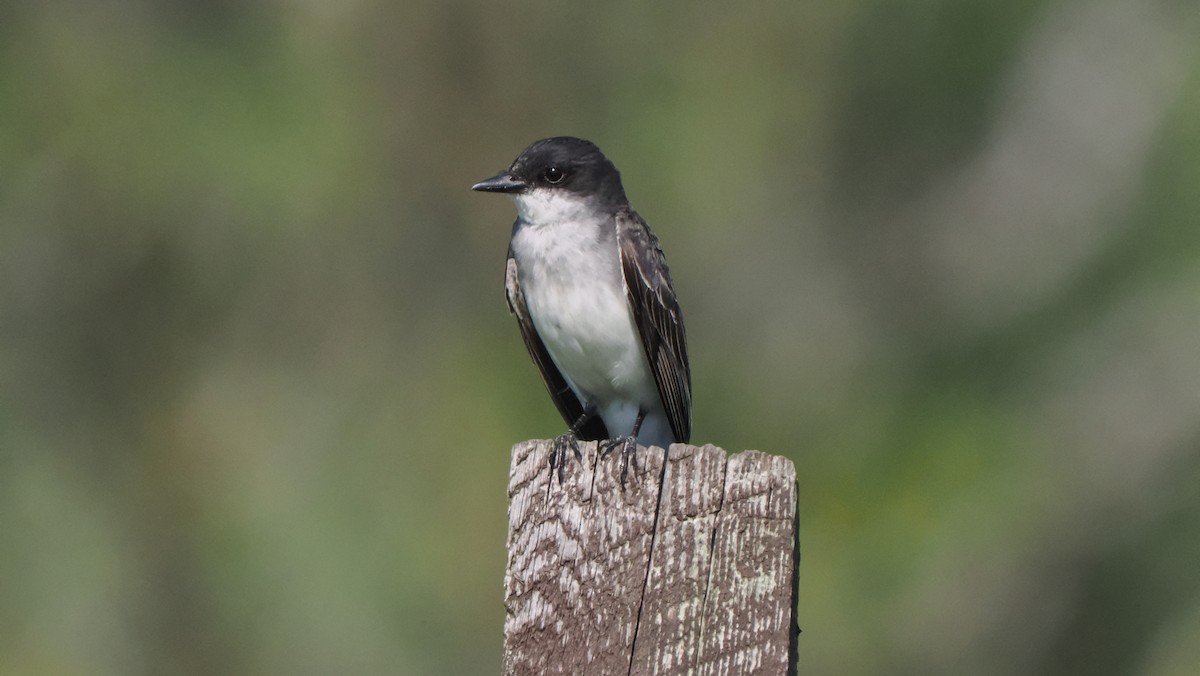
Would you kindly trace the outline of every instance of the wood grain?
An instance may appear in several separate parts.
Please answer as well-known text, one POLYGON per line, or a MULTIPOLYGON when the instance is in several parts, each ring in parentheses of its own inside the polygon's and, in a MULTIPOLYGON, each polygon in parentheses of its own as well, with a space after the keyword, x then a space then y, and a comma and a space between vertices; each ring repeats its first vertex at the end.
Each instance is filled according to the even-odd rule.
POLYGON ((794 672, 796 640, 795 601, 798 554, 794 465, 786 458, 750 451, 731 456, 715 446, 672 445, 665 468, 662 448, 638 448, 638 468, 621 488, 619 456, 598 458, 595 442, 583 444, 583 463, 571 460, 561 486, 548 468, 549 441, 528 441, 514 446, 510 480, 508 563, 505 579, 505 674, 782 674, 794 672))

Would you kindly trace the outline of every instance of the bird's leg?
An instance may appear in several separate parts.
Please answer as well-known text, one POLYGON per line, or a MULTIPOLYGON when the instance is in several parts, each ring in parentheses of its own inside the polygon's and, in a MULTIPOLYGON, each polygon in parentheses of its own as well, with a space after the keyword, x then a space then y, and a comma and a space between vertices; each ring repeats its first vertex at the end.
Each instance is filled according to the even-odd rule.
POLYGON ((549 461, 552 474, 557 470, 558 479, 561 486, 565 466, 567 459, 567 450, 573 452, 575 458, 582 464, 582 456, 579 444, 578 434, 583 425, 597 413, 594 406, 589 405, 579 417, 564 434, 560 435, 553 441, 549 461))
POLYGON ((623 489, 625 485, 629 467, 632 463, 634 471, 638 470, 636 457, 637 443, 637 437, 641 426, 646 415, 645 411, 639 410, 631 432, 628 436, 615 438, 600 442, 600 452, 603 457, 620 446, 622 458, 621 465, 621 483, 623 489))

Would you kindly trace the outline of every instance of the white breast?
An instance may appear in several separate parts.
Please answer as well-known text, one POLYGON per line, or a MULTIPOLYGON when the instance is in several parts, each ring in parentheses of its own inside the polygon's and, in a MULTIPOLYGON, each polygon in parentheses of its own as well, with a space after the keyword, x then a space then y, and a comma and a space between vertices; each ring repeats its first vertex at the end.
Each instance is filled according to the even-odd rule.
POLYGON ((649 411, 662 410, 658 395, 625 294, 614 232, 581 220, 543 220, 537 225, 524 220, 524 216, 564 215, 580 216, 591 212, 576 205, 539 203, 521 208, 521 197, 517 200, 523 218, 513 235, 512 246, 522 289, 531 318, 550 355, 577 396, 584 402, 596 404, 612 434, 627 434, 639 408, 649 411))

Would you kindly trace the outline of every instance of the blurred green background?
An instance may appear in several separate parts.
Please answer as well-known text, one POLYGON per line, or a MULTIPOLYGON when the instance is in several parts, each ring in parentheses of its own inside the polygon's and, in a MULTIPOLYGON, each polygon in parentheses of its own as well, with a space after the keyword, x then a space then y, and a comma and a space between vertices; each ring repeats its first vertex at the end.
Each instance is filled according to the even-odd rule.
POLYGON ((563 431, 502 299, 502 266, 514 210, 508 201, 469 192, 536 138, 564 133, 594 139, 622 170, 628 194, 664 242, 688 325, 695 392, 695 442, 785 454, 798 465, 803 559, 800 586, 802 674, 1192 674, 1200 658, 1200 5, 1190 0, 634 3, 57 0, 0 4, 0 674, 488 674, 500 667, 508 447, 563 431))

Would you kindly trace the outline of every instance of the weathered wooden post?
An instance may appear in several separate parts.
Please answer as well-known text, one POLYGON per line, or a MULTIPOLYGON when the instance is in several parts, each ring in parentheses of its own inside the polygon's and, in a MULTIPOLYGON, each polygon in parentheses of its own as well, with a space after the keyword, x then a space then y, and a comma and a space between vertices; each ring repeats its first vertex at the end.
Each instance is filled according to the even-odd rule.
POLYGON ((620 461, 616 455, 598 461, 596 443, 583 444, 583 464, 571 460, 561 487, 548 470, 549 441, 529 441, 514 446, 511 465, 504 662, 506 674, 795 674, 797 634, 796 613, 798 546, 795 468, 788 459, 750 451, 730 456, 715 446, 672 445, 665 465, 662 449, 638 449, 639 471, 630 470, 624 490, 620 483, 620 461))

